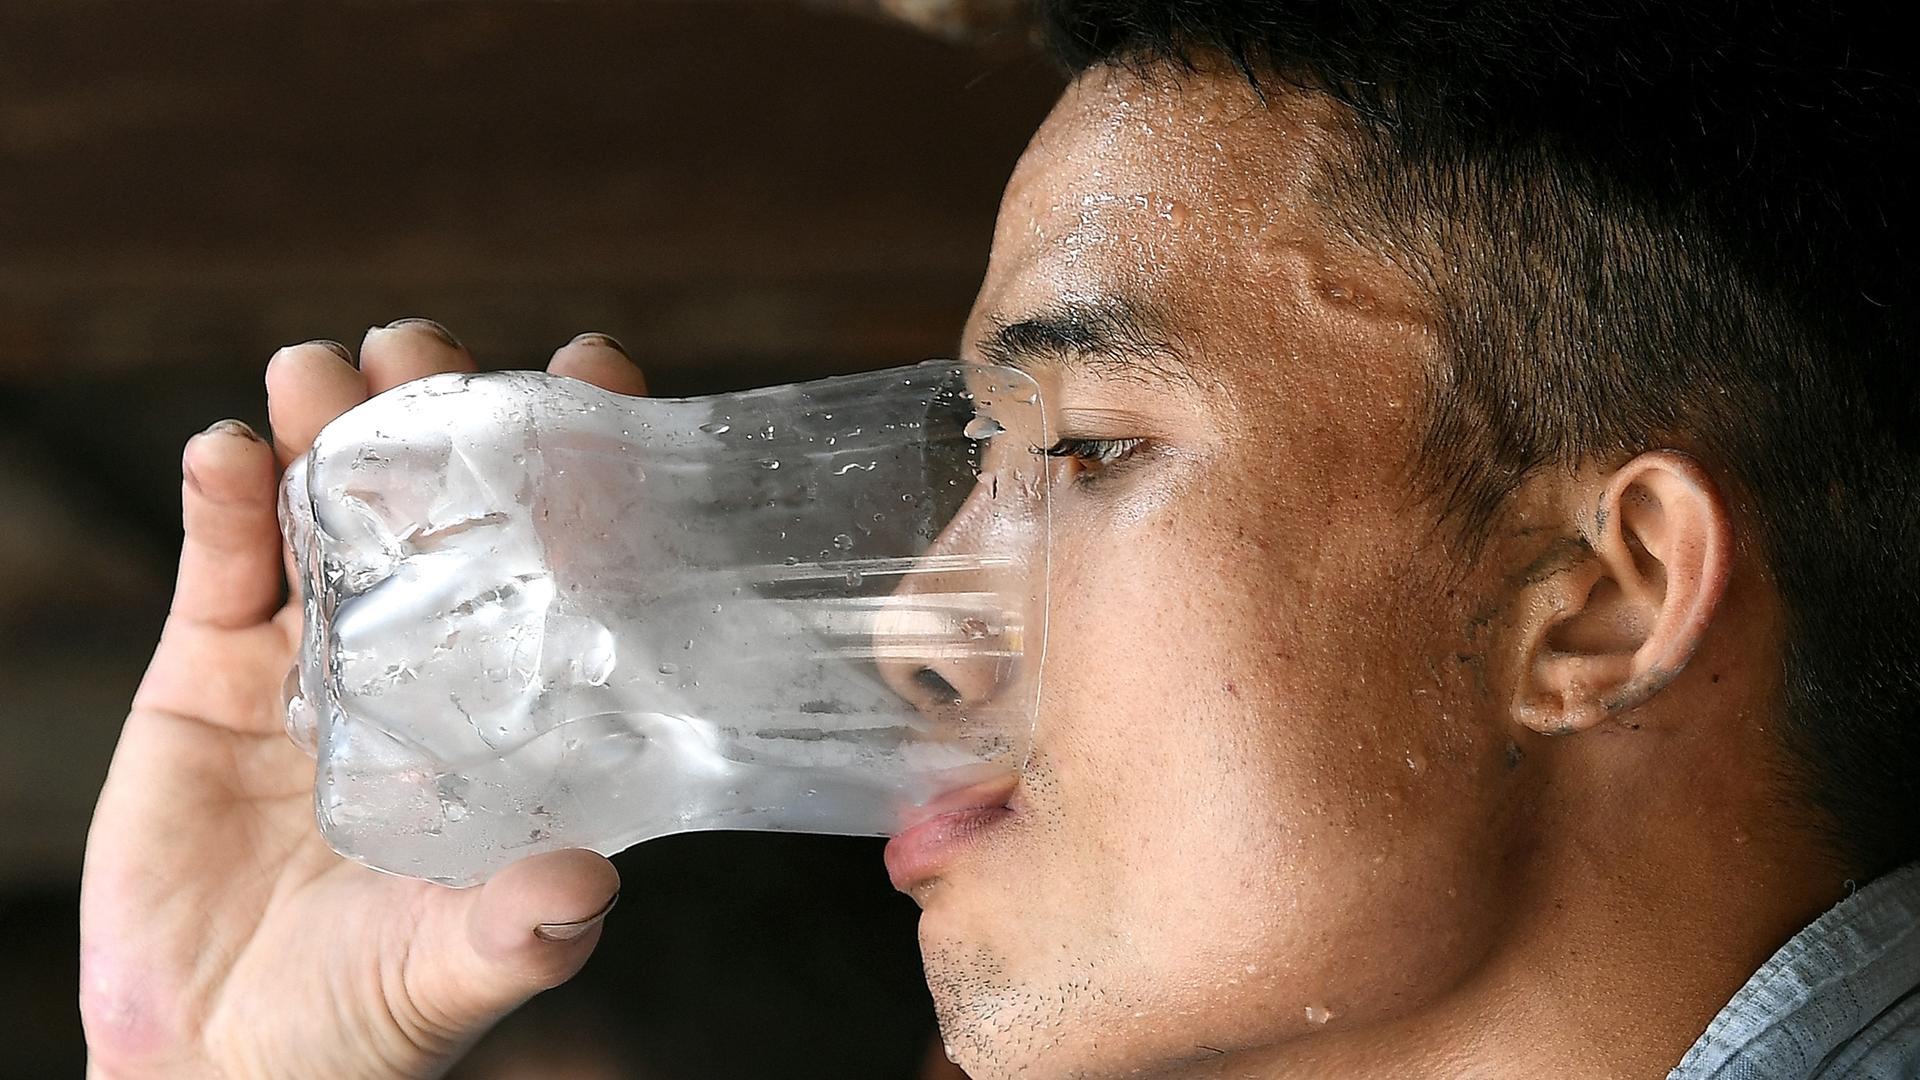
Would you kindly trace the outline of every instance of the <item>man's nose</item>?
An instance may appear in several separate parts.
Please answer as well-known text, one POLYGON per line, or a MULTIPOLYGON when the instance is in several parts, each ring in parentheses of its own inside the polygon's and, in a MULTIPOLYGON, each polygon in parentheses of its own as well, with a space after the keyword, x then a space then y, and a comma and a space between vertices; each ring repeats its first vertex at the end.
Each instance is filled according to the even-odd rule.
POLYGON ((981 483, 968 497, 889 597, 874 623, 874 645, 881 675, 889 687, 924 713, 933 714, 989 704, 1014 674, 1024 634, 1021 593, 1008 589, 1010 553, 999 550, 1009 542, 995 484, 981 483))
POLYGON ((926 714, 990 703, 1010 678, 1022 633, 1018 612, 1007 610, 1006 597, 988 585, 996 575, 989 559, 935 556, 936 569, 907 574, 875 621, 875 646, 880 672, 888 687, 926 714))

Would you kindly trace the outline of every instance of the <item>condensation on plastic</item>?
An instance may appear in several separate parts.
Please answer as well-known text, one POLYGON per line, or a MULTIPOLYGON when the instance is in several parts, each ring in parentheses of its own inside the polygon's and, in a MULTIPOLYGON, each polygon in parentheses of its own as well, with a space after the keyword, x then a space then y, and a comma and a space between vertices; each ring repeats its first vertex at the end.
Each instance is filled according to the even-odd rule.
POLYGON ((286 473, 280 509, 304 599, 304 644, 286 691, 288 733, 317 757, 316 814, 323 836, 342 854, 382 871, 465 886, 530 853, 571 846, 612 853, 653 837, 708 828, 889 835, 944 793, 1013 776, 1024 764, 1035 710, 1046 606, 1048 422, 1034 381, 1015 369, 941 362, 733 394, 680 400, 620 397, 578 381, 534 373, 446 374, 406 383, 342 415, 286 473))

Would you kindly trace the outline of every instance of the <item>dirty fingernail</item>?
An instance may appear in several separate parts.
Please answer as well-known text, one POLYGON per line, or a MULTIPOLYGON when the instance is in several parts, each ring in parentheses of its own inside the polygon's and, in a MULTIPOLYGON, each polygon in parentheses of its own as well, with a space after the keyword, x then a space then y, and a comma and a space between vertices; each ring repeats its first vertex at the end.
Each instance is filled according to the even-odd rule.
POLYGON ((592 345, 611 349, 630 359, 631 355, 625 347, 616 339, 607 334, 596 332, 587 332, 574 337, 568 344, 573 345, 592 345))
POLYGON ((410 328, 415 328, 428 332, 450 347, 458 349, 463 347, 458 339, 442 325, 432 320, 418 317, 409 317, 390 322, 384 329, 392 330, 410 328))
POLYGON ((317 346, 328 350, 349 364, 353 364, 354 360, 352 353, 340 342, 330 339, 316 339, 302 343, 304 346, 317 346))
POLYGON ((569 922, 539 924, 534 930, 535 936, 543 940, 556 943, 577 940, 602 921, 613 908, 620 897, 617 891, 599 911, 585 919, 569 922))
POLYGON ((248 425, 241 421, 233 419, 225 419, 213 423, 200 434, 207 435, 219 434, 239 437, 258 442, 264 442, 263 438, 248 425))

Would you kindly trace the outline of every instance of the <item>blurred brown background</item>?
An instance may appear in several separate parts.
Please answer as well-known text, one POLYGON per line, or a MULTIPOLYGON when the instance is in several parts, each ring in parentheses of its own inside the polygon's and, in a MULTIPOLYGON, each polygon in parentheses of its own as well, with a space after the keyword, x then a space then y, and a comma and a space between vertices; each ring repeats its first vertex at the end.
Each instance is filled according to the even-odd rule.
MULTIPOLYGON (((87 820, 129 698, 164 616, 178 534, 178 449, 189 434, 226 415, 264 425, 260 367, 278 344, 324 336, 354 343, 367 326, 417 314, 445 322, 491 367, 535 366, 577 331, 610 332, 644 362, 657 393, 693 394, 949 354, 984 263, 1000 184, 1061 82, 1016 30, 993 30, 1003 0, 587 2, 127 3, 10 0, 0 7, 0 814, 0 1077, 79 1076, 74 903, 87 820)), ((876 840, 711 833, 654 841, 617 859, 627 885, 600 952, 580 979, 515 1016, 462 1069, 460 1077, 916 1078, 937 1041, 914 944, 915 907, 888 888, 876 840)))

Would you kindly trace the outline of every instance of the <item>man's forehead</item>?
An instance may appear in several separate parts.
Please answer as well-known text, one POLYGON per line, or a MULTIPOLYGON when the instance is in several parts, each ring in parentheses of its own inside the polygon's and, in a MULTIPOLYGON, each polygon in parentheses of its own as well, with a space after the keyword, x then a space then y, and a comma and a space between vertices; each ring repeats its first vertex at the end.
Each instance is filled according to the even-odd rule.
POLYGON ((1328 211, 1324 154, 1337 143, 1337 104, 1293 89, 1256 91, 1238 71, 1149 74, 1100 67, 1077 78, 1036 135, 1004 197, 989 272, 963 343, 968 355, 1012 363, 1022 358, 1135 373, 1211 376, 1250 363, 1260 367, 1320 334, 1404 337, 1408 326, 1424 319, 1403 272, 1377 252, 1361 251, 1328 211))
MULTIPOLYGON (((1323 248, 1327 222, 1310 195, 1318 140, 1307 136, 1326 111, 1317 103, 1257 92, 1238 72, 1141 73, 1098 67, 1075 80, 1036 135, 1008 187, 996 232, 992 263, 969 334, 975 352, 992 352, 1005 327, 1036 324, 1059 332, 1015 335, 1019 340, 1066 341, 1079 334, 1158 344, 1179 339, 1181 326, 1219 322, 1250 289, 1275 297, 1298 288, 1275 289, 1276 278, 1297 278, 1323 248), (1154 332, 1116 335, 1106 329, 1134 330, 1158 322, 1154 332)), ((1132 355, 1166 355, 1166 348, 1128 347, 1132 355)))
POLYGON ((1143 72, 1101 66, 1084 73, 1070 86, 1031 143, 1008 186, 994 238, 993 265, 982 301, 1001 300, 990 313, 1019 319, 1020 293, 1052 295, 1127 293, 1183 315, 1200 292, 1265 278, 1287 258, 1285 248, 1307 238, 1324 241, 1330 222, 1314 195, 1329 104, 1308 94, 1258 91, 1237 71, 1143 72))
POLYGON ((1008 186, 1004 209, 1034 213, 1070 209, 1061 198, 1127 200, 1145 185, 1201 198, 1221 193, 1230 201, 1269 201, 1300 193, 1317 172, 1317 152, 1325 143, 1334 107, 1327 99, 1290 90, 1256 90, 1238 71, 1152 69, 1142 72, 1101 65, 1082 74, 1071 83, 1031 141, 1008 186))

